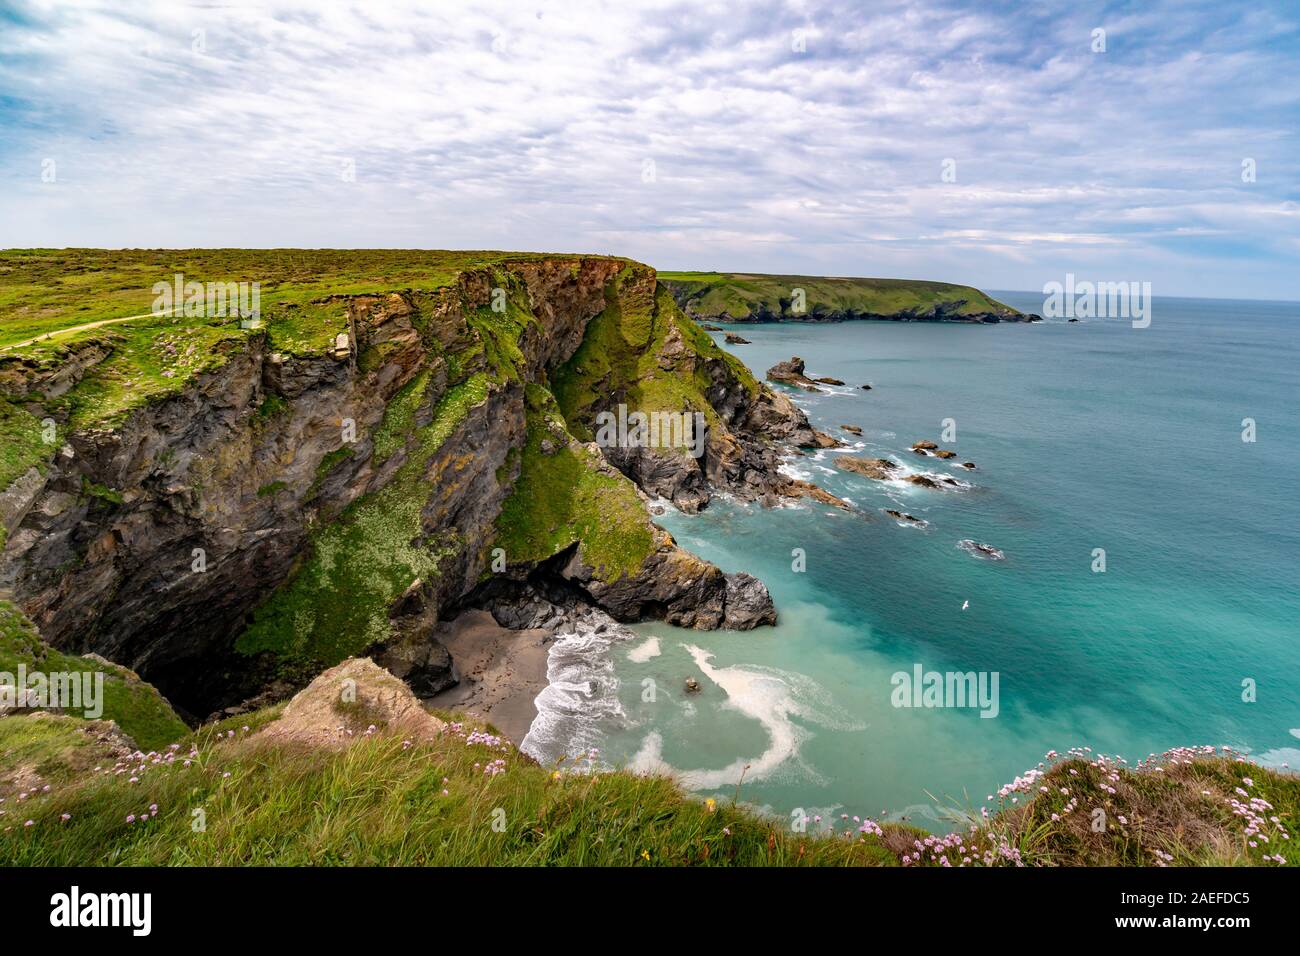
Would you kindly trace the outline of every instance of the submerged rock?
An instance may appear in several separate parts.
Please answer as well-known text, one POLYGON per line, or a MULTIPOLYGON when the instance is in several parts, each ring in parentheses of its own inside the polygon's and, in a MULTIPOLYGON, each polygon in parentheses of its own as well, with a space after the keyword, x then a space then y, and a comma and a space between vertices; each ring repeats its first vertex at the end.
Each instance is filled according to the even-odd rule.
POLYGON ((963 539, 956 544, 958 548, 965 551, 975 557, 988 560, 1001 561, 1005 560, 1005 554, 999 549, 987 544, 976 542, 971 539, 963 539))
POLYGON ((899 466, 891 460, 882 458, 868 459, 857 458, 850 456, 840 456, 833 461, 837 468, 877 480, 891 480, 898 477, 897 473, 899 466))

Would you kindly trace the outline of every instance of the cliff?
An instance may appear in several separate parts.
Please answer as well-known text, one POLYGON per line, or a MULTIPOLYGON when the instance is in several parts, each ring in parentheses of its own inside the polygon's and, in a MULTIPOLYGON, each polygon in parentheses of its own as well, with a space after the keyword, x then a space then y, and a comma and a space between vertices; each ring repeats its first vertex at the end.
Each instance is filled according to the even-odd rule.
POLYGON ((892 279, 791 276, 757 274, 676 272, 660 274, 660 279, 681 308, 692 318, 711 321, 742 322, 879 320, 986 323, 1038 321, 1040 317, 1019 312, 972 287, 927 281, 892 279))
POLYGON ((764 587, 746 574, 729 575, 683 551, 649 519, 646 497, 662 494, 696 508, 718 487, 757 499, 787 492, 775 466, 781 444, 824 441, 788 401, 770 392, 681 315, 646 266, 614 258, 499 253, 215 251, 4 253, 0 261, 18 290, 0 331, 0 425, 5 431, 0 516, 5 532, 0 591, 25 611, 51 646, 71 654, 94 652, 138 672, 194 718, 266 692, 278 697, 351 654, 429 638, 430 627, 451 609, 491 597, 490 582, 558 582, 624 621, 655 617, 694 628, 751 627, 776 619, 764 587), (703 458, 683 456, 679 449, 603 447, 591 440, 595 414, 612 402, 647 412, 701 413, 707 421, 703 458), (263 290, 258 318, 150 314, 147 300, 122 298, 123 287, 143 292, 175 271, 200 280, 259 280, 263 290), (105 323, 107 312, 138 318, 105 323))

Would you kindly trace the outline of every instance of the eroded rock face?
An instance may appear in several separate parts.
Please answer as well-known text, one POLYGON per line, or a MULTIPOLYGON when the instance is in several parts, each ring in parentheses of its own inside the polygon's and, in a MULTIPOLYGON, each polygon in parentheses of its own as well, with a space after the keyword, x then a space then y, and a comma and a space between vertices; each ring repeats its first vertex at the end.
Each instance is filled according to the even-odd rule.
MULTIPOLYGON (((620 447, 602 449, 606 458, 649 496, 667 499, 684 512, 693 513, 707 506, 715 490, 723 490, 743 500, 776 504, 780 499, 798 495, 779 471, 781 458, 790 446, 820 448, 839 446, 839 441, 811 427, 805 414, 785 395, 741 378, 722 354, 703 354, 688 342, 673 317, 656 311, 655 322, 669 325, 654 357, 657 369, 681 382, 706 382, 701 394, 718 419, 707 428, 700 456, 693 457, 680 448, 620 447)), ((589 427, 597 415, 626 401, 627 383, 612 383, 606 396, 587 410, 589 427)), ((629 293, 653 297, 653 273, 644 280, 648 288, 629 293)))
MULTIPOLYGON (((302 561, 313 528, 337 518, 350 504, 387 486, 409 457, 404 445, 380 460, 372 439, 393 398, 419 375, 428 375, 427 401, 415 414, 422 425, 448 387, 447 355, 471 354, 466 312, 488 305, 498 276, 472 270, 441 292, 336 297, 349 331, 347 354, 275 354, 263 332, 233 342, 221 367, 199 376, 183 392, 140 408, 112 429, 74 432, 43 475, 37 471, 5 489, 0 506, 9 533, 0 563, 0 582, 39 627, 45 640, 63 650, 99 653, 140 673, 195 716, 210 713, 261 692, 280 678, 233 649, 252 612, 302 561), (342 424, 354 422, 356 441, 345 444, 342 424), (109 496, 86 493, 87 485, 113 490, 109 496)), ((421 582, 393 607, 393 638, 374 650, 394 668, 430 689, 446 678, 445 662, 422 638, 443 611, 471 593, 485 568, 484 544, 518 473, 512 456, 525 436, 523 385, 514 381, 493 385, 440 446, 422 474, 429 490, 420 515, 427 536, 458 542, 433 581, 421 582)), ((707 501, 710 482, 758 499, 780 486, 774 442, 815 443, 824 440, 783 396, 748 394, 724 361, 706 367, 727 433, 711 436, 707 454, 683 469, 653 458, 621 462, 618 467, 644 490, 688 503, 707 501)), ((752 627, 776 617, 762 583, 732 579, 665 538, 638 574, 610 584, 593 579, 591 569, 571 568, 572 585, 625 621, 656 616, 692 627, 752 627)), ((525 380, 551 371, 574 354, 589 321, 606 307, 605 288, 624 263, 605 259, 538 259, 509 264, 510 273, 526 290, 536 317, 519 339, 525 380)), ((77 350, 63 367, 8 360, 0 370, 9 395, 58 395, 107 354, 110 345, 77 350)), ((679 340, 663 350, 668 364, 700 360, 679 340)), ((481 354, 461 373, 482 367, 481 354)))
POLYGON ((669 533, 655 527, 657 550, 647 559, 638 573, 608 582, 602 580, 574 553, 558 573, 563 579, 576 585, 617 620, 629 622, 650 618, 663 620, 671 624, 703 630, 711 630, 723 627, 742 630, 776 622, 776 612, 765 585, 745 573, 726 575, 719 568, 678 547, 669 533))

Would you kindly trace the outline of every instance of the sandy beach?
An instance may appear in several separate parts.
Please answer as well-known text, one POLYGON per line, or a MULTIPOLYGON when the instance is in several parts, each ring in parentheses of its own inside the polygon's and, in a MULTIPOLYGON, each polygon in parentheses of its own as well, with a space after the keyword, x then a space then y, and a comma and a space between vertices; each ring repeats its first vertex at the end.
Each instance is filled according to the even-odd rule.
POLYGON ((537 713, 534 701, 546 684, 548 648, 553 633, 545 629, 512 630, 500 626, 489 612, 474 609, 438 626, 437 638, 450 652, 459 683, 429 699, 431 706, 462 712, 490 723, 517 745, 522 741, 537 713))

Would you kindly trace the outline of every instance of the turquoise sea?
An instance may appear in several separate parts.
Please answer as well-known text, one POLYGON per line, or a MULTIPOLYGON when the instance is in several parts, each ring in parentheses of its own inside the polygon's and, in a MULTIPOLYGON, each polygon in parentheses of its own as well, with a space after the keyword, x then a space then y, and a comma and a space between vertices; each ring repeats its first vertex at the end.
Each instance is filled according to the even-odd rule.
MULTIPOLYGON (((719 499, 698 516, 670 513, 658 519, 684 546, 730 570, 747 570, 768 583, 781 616, 778 626, 747 633, 702 633, 658 625, 637 626, 638 640, 560 648, 552 658, 553 694, 566 698, 568 737, 551 748, 597 747, 607 764, 671 770, 698 793, 734 796, 778 813, 885 815, 943 830, 952 807, 977 810, 993 791, 1055 750, 1084 746, 1133 761, 1181 744, 1231 745, 1266 763, 1300 767, 1300 308, 1296 303, 1156 298, 1149 329, 1119 319, 988 326, 875 323, 745 325, 749 345, 727 346, 760 376, 777 361, 800 355, 811 373, 846 381, 828 394, 794 396, 816 425, 858 445, 846 453, 896 459, 910 470, 953 475, 971 487, 949 491, 878 482, 834 470, 835 450, 790 460, 788 468, 856 504, 868 518, 816 505, 771 509, 719 499), (975 708, 893 707, 891 675, 923 670, 998 673, 998 716, 984 719, 975 708), (922 438, 958 452, 951 462, 916 457, 907 449, 922 438), (1003 550, 1005 561, 982 560, 957 546, 965 538, 1003 550), (882 514, 884 507, 911 513, 928 524, 907 527, 882 514), (837 430, 842 422, 862 426, 861 440, 837 430), (1241 440, 1246 418, 1255 421, 1256 441, 1241 440), (806 571, 792 570, 795 548, 806 554, 806 571), (955 440, 941 438, 945 418, 956 422, 955 440), (1093 571, 1097 548, 1105 550, 1105 572, 1093 571), (700 681, 700 693, 684 692, 687 677, 700 681)), ((1025 311, 1043 311, 1039 294, 992 293, 1025 311)))

